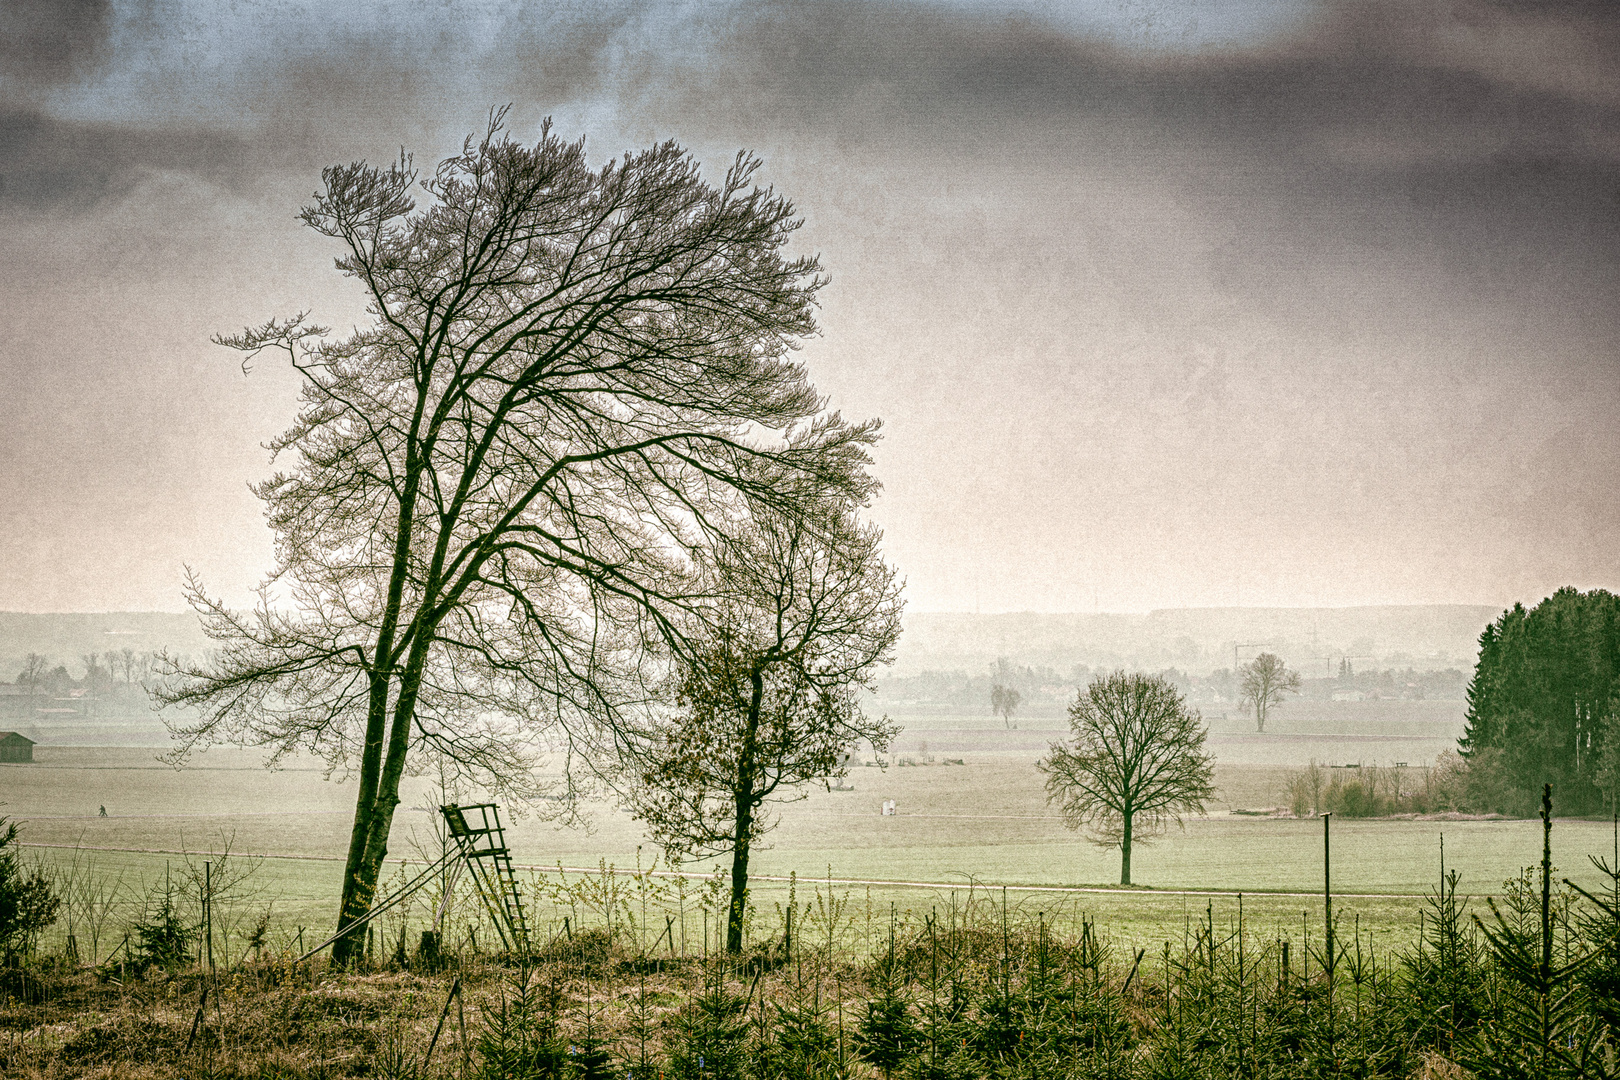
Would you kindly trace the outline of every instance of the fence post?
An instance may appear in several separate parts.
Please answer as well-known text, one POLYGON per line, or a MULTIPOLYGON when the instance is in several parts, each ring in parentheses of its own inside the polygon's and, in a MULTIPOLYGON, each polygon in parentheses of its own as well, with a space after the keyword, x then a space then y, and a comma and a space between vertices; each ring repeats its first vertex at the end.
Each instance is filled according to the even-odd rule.
POLYGON ((1324 849, 1324 891, 1325 913, 1325 967, 1330 993, 1332 988, 1335 968, 1334 939, 1334 930, 1331 905, 1332 901, 1330 867, 1330 822, 1332 812, 1322 814, 1324 829, 1323 837, 1324 849))

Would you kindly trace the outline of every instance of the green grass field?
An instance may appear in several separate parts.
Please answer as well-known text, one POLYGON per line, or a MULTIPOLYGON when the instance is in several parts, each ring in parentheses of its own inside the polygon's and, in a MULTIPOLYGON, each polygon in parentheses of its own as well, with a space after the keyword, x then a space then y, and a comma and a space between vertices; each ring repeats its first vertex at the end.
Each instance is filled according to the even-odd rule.
MULTIPOLYGON (((917 766, 856 767, 845 782, 854 791, 819 791, 778 811, 779 825, 754 860, 757 904, 767 913, 785 896, 786 884, 768 877, 836 878, 853 909, 922 911, 972 890, 1010 886, 1009 902, 1078 918, 1082 909, 1117 937, 1146 941, 1171 935, 1208 904, 1235 915, 1235 896, 1205 897, 1201 892, 1244 893, 1247 916, 1290 926, 1318 907, 1322 876, 1321 822, 1230 813, 1279 805, 1289 771, 1310 761, 1420 762, 1452 744, 1461 721, 1458 703, 1400 702, 1314 703, 1340 708, 1311 711, 1294 701, 1266 736, 1252 734, 1241 717, 1210 718, 1219 793, 1209 812, 1134 852, 1135 891, 1056 892, 1026 888, 1107 887, 1118 880, 1118 854, 1069 831, 1047 804, 1034 762, 1065 729, 1057 719, 1025 720, 1013 731, 986 717, 910 717, 894 751, 917 766), (879 815, 885 799, 897 802, 896 816, 879 815)), ((25 822, 25 840, 52 863, 70 859, 75 846, 102 873, 122 875, 132 895, 163 880, 165 868, 222 848, 266 856, 252 882, 284 931, 330 923, 348 829, 353 786, 309 761, 266 772, 253 752, 212 750, 183 772, 159 764, 150 749, 40 746, 33 766, 0 766, 0 813, 25 822)), ((1367 820, 1334 822, 1333 882, 1344 909, 1380 933, 1407 934, 1416 924, 1417 900, 1438 878, 1442 834, 1448 868, 1461 872, 1465 890, 1484 895, 1540 856, 1536 822, 1465 820, 1367 820)), ((593 813, 592 830, 561 829, 529 815, 513 821, 508 840, 518 863, 536 867, 629 867, 657 856, 633 821, 605 804, 593 813)), ((1559 821, 1554 834, 1555 860, 1577 882, 1596 883, 1586 857, 1613 851, 1612 829, 1602 822, 1559 821)), ((431 851, 432 790, 417 780, 405 794, 390 850, 395 859, 431 851)))

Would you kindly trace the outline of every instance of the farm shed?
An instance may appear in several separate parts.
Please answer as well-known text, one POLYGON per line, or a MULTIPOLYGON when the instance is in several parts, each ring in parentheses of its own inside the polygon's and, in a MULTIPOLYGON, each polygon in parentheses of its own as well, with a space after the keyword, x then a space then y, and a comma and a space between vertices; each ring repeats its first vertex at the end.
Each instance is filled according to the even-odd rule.
POLYGON ((31 763, 34 741, 14 732, 0 732, 0 763, 31 763))

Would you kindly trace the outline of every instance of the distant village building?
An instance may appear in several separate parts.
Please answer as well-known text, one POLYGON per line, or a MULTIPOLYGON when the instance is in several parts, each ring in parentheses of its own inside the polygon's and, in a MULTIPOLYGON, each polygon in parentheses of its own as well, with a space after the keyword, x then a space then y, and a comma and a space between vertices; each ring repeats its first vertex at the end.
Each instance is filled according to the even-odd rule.
POLYGON ((20 734, 9 732, 0 732, 0 763, 33 763, 32 752, 35 742, 20 734))

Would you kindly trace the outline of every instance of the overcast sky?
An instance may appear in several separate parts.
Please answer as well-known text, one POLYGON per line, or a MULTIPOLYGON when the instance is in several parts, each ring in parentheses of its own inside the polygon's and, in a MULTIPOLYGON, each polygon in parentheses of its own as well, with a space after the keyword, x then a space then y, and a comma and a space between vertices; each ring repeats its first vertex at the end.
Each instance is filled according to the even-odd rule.
POLYGON ((247 375, 208 335, 304 308, 344 328, 363 313, 332 267, 333 246, 293 220, 327 164, 413 151, 420 163, 444 157, 504 102, 520 138, 549 116, 600 158, 673 137, 717 170, 746 146, 806 217, 799 240, 832 274, 808 358, 817 384, 847 416, 883 418, 878 519, 914 610, 1127 611, 1172 606, 1534 601, 1561 584, 1620 587, 1620 4, 1523 2, 849 3, 338 4, 4 0, 0 43, 0 610, 180 609, 183 565, 238 602, 270 565, 270 539, 246 484, 269 470, 263 444, 293 417, 295 380, 267 360, 247 375))

